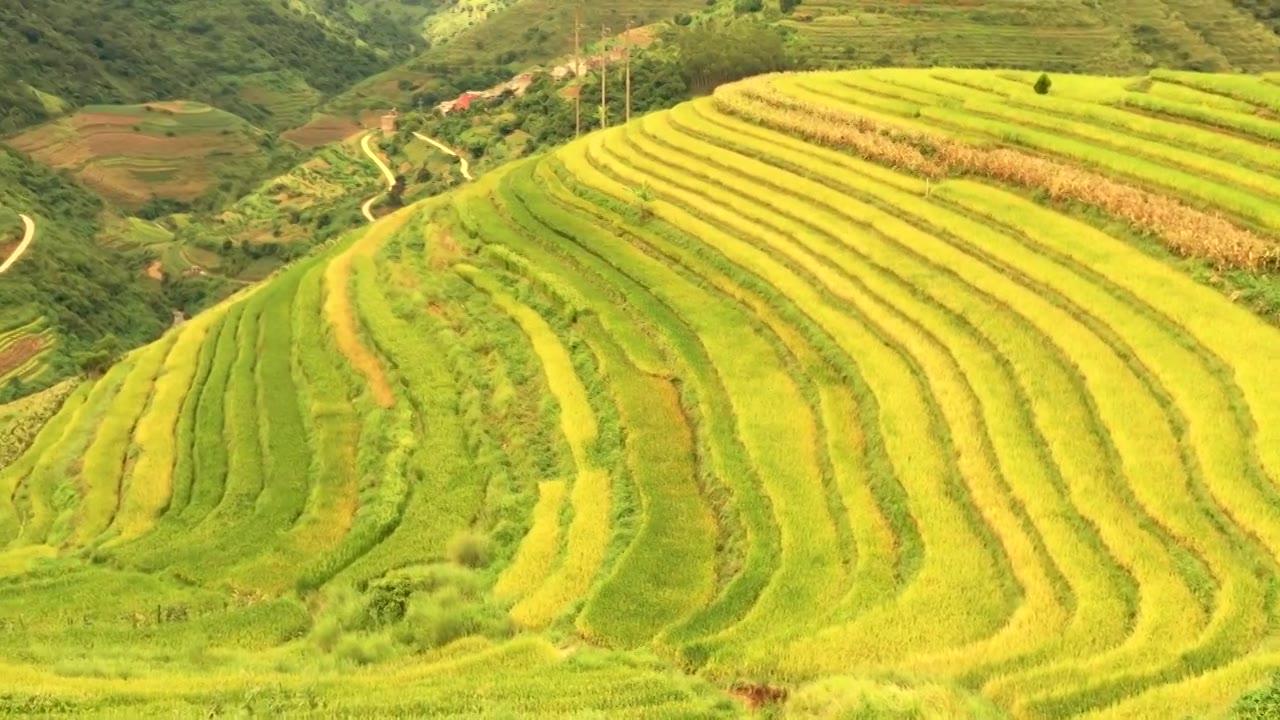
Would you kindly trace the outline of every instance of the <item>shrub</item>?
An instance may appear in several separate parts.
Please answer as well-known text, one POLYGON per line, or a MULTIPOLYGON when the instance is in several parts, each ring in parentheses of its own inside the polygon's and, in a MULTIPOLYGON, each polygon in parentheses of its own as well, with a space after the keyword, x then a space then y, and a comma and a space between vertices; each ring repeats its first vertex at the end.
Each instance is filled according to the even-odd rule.
POLYGON ((454 537, 448 547, 448 556, 455 563, 464 567, 481 568, 488 564, 490 557, 490 543, 487 536, 471 531, 463 531, 454 537))
POLYGON ((1233 705, 1230 716, 1232 720, 1258 720, 1280 716, 1280 673, 1276 673, 1270 680, 1270 684, 1250 691, 1241 696, 1233 705))
POLYGON ((1046 73, 1042 73, 1035 83, 1034 88, 1036 93, 1042 95, 1048 94, 1053 83, 1046 73))

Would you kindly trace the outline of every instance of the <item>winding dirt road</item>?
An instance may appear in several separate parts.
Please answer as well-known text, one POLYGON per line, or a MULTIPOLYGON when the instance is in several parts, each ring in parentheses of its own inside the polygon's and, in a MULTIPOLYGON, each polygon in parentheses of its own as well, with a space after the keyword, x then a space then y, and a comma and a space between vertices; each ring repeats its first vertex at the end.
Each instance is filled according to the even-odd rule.
POLYGON ((6 272, 24 253, 33 240, 35 235, 36 228, 34 220, 25 214, 19 215, 25 226, 25 234, 23 239, 18 246, 0 266, 0 273, 6 272))
MULTIPOLYGON (((395 176, 393 172, 371 148, 369 142, 373 135, 372 131, 363 137, 361 141, 361 145, 364 152, 379 168, 387 182, 389 191, 395 184, 395 176)), ((372 223, 376 220, 371 211, 371 206, 381 195, 381 193, 371 198, 365 202, 361 209, 367 220, 372 223)))
POLYGON ((469 181, 474 179, 469 172, 469 165, 468 160, 449 147, 434 139, 414 131, 413 135, 417 138, 433 145, 446 154, 456 157, 460 162, 462 175, 469 181))

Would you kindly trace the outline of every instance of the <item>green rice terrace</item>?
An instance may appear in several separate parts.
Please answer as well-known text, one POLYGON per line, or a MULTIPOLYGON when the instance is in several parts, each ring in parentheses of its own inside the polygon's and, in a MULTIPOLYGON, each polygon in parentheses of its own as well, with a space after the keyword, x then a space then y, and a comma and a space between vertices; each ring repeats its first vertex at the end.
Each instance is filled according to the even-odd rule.
POLYGON ((58 386, 0 414, 0 710, 30 717, 296 717, 1261 718, 1274 709, 1280 658, 1280 291, 1280 86, 1260 76, 1162 73, 1136 79, 1054 75, 1047 95, 1031 89, 1039 74, 943 69, 769 75, 720 87, 714 94, 517 162, 361 228, 186 322, 89 380, 58 386))

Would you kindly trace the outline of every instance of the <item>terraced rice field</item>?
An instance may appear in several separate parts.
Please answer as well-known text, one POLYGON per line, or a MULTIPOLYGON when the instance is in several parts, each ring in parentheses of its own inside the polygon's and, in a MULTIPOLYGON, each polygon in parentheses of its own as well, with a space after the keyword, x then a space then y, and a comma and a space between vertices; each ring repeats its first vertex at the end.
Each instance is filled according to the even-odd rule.
POLYGON ((253 110, 251 117, 261 125, 276 130, 285 130, 297 127, 307 122, 323 97, 322 93, 309 85, 301 75, 293 72, 265 72, 244 76, 224 78, 226 82, 232 83, 239 89, 234 99, 253 110))
POLYGON ((7 141, 9 145, 52 167, 70 171, 85 185, 128 208, 136 208, 155 197, 191 202, 214 189, 224 177, 252 175, 266 164, 262 132, 235 115, 198 103, 176 101, 124 106, 112 105, 86 107, 73 115, 33 128, 7 141))
POLYGON ((27 383, 37 380, 47 368, 45 362, 50 351, 54 348, 55 338, 43 320, 36 320, 0 332, 0 386, 13 381, 27 383))
POLYGON ((1026 0, 805 0, 785 22, 811 43, 818 57, 836 65, 859 64, 1019 68, 1122 73, 1153 66, 1191 67, 1203 71, 1242 70, 1252 72, 1277 69, 1280 40, 1254 18, 1228 0, 1127 0, 1122 3, 1026 0))
POLYGON ((192 320, 71 392, 24 455, 0 471, 0 699, 20 713, 193 716, 228 711, 326 716, 710 717, 751 715, 744 698, 776 700, 784 717, 883 716, 1061 718, 1223 717, 1235 699, 1280 669, 1274 592, 1280 555, 1280 328, 1183 271, 1167 250, 1268 282, 1280 268, 1264 175, 1276 143, 1242 128, 1272 120, 1231 105, 1248 101, 1170 82, 1059 78, 1048 98, 1027 94, 1020 75, 935 71, 771 76, 723 87, 713 95, 500 169, 455 192, 403 209, 192 320), (1212 126, 1170 111, 1224 113, 1212 126), (1160 98, 1170 112, 1130 106, 1134 98, 1160 98))

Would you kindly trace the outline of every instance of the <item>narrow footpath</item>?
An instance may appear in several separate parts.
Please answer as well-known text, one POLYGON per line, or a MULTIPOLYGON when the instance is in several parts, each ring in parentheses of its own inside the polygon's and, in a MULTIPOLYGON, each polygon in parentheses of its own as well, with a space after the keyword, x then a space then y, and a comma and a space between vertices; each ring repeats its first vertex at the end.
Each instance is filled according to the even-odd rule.
POLYGON ((36 226, 34 220, 25 214, 19 215, 25 226, 25 234, 23 239, 17 247, 0 266, 0 273, 6 272, 25 252, 33 240, 36 232, 36 226))
POLYGON ((461 169, 461 173, 466 179, 470 181, 474 179, 469 172, 469 164, 467 159, 449 147, 434 139, 417 132, 413 132, 414 136, 423 141, 428 142, 447 154, 456 157, 460 161, 461 169))
MULTIPOLYGON (((385 164, 375 151, 371 149, 369 142, 373 135, 372 131, 363 137, 361 141, 362 148, 366 155, 377 165, 387 182, 388 190, 392 189, 395 184, 395 176, 391 169, 385 164)), ((374 222, 375 218, 371 211, 372 204, 381 196, 381 192, 365 202, 361 209, 363 214, 370 223, 374 222)))

